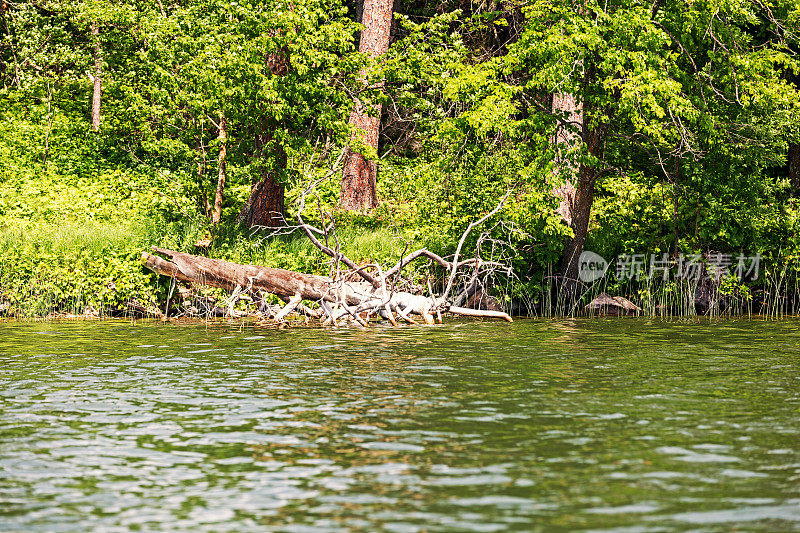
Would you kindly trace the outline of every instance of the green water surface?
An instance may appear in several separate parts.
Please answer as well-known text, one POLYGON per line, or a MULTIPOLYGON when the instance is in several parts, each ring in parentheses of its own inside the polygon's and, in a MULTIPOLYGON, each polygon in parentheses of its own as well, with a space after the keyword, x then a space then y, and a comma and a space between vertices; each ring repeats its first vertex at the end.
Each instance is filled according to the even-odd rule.
POLYGON ((633 319, 589 319, 568 321, 462 322, 433 327, 268 330, 225 323, 172 324, 119 322, 21 323, 0 324, 0 531, 586 531, 649 532, 672 531, 800 531, 800 320, 660 321, 633 319))

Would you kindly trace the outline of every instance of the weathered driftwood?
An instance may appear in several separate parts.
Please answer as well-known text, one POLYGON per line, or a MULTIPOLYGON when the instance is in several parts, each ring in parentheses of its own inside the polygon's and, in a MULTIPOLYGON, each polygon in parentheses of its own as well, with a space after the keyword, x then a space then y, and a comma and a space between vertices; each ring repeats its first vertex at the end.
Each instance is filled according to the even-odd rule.
POLYGON ((273 316, 278 321, 282 320, 290 313, 298 310, 307 316, 319 316, 325 324, 348 320, 364 325, 370 317, 377 314, 397 325, 395 314, 410 323, 416 323, 410 315, 420 315, 427 324, 434 324, 434 315, 441 319, 442 312, 475 317, 500 318, 511 321, 509 314, 496 310, 467 309, 461 306, 468 288, 451 301, 450 294, 454 289, 459 268, 472 267, 471 287, 481 274, 499 269, 510 270, 504 264, 482 260, 479 255, 479 245, 473 258, 461 259, 460 255, 468 234, 474 229, 499 212, 510 193, 506 195, 494 209, 468 226, 458 243, 453 257, 450 261, 426 249, 417 250, 405 256, 389 269, 378 264, 358 265, 341 252, 336 233, 334 217, 323 213, 321 229, 309 224, 303 218, 306 197, 320 181, 333 174, 342 154, 327 175, 312 183, 298 198, 297 220, 299 224, 292 229, 301 229, 317 248, 331 258, 331 277, 313 275, 286 270, 252 265, 244 265, 153 247, 154 254, 144 253, 142 257, 144 264, 153 271, 186 283, 211 286, 233 291, 229 306, 230 314, 237 298, 243 294, 258 298, 264 293, 274 294, 284 301, 286 305, 273 316), (441 294, 435 296, 429 286, 429 297, 395 289, 403 269, 412 262, 422 257, 447 270, 446 284, 441 294), (305 300, 318 304, 320 309, 312 309, 301 303, 305 300), (352 281, 354 277, 363 281, 352 281))
POLYGON ((291 298, 296 294, 301 294, 304 300, 319 300, 330 295, 330 278, 300 273, 282 269, 240 264, 154 247, 153 252, 165 256, 167 260, 149 253, 143 253, 142 259, 146 267, 160 274, 172 277, 179 281, 201 285, 206 285, 232 291, 238 289, 253 293, 260 290, 280 297, 291 298))
POLYGON ((186 283, 216 287, 234 292, 234 298, 243 293, 258 296, 262 293, 274 294, 288 303, 274 318, 280 321, 300 306, 303 300, 319 303, 326 323, 335 323, 343 318, 349 318, 363 325, 371 315, 378 314, 395 324, 395 313, 410 323, 416 323, 410 315, 420 315, 428 325, 434 323, 434 314, 444 311, 459 315, 513 320, 508 314, 498 311, 481 310, 450 306, 432 298, 401 291, 391 291, 384 282, 386 275, 379 275, 377 286, 365 281, 337 281, 332 278, 261 266, 240 264, 154 247, 151 253, 143 253, 142 259, 146 267, 153 271, 186 283))

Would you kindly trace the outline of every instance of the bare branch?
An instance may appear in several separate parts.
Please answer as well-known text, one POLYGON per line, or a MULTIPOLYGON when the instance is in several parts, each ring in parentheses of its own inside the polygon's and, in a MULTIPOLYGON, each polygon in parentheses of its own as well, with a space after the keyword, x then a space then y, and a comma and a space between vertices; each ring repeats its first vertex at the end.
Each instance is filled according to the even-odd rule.
POLYGON ((469 224, 469 225, 462 235, 457 246, 452 264, 449 278, 445 289, 439 299, 439 305, 443 304, 452 289, 453 284, 457 272, 458 258, 465 241, 472 229, 486 221, 500 211, 511 194, 512 190, 508 190, 507 192, 494 209, 476 221, 469 224))

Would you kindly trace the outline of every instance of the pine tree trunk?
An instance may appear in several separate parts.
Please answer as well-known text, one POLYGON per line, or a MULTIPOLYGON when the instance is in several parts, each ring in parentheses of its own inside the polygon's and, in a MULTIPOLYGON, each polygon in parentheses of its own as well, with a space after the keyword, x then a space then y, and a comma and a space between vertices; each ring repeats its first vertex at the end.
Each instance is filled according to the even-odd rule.
POLYGON ((284 186, 277 181, 271 172, 263 172, 262 179, 252 186, 250 197, 238 220, 246 223, 248 227, 279 227, 284 225, 284 186))
MULTIPOLYGON (((248 200, 237 218, 237 223, 244 223, 249 227, 279 227, 285 224, 284 215, 285 209, 284 202, 285 188, 276 177, 277 168, 285 168, 287 160, 286 154, 282 147, 276 145, 276 163, 274 169, 270 170, 265 167, 261 170, 260 179, 253 184, 248 200)), ((265 132, 257 137, 257 145, 262 157, 266 156, 265 150, 269 147, 268 138, 269 134, 265 132)))
POLYGON ((91 27, 92 36, 94 43, 94 48, 93 52, 94 60, 93 95, 91 113, 92 126, 94 131, 98 131, 100 126, 100 111, 101 99, 102 77, 102 53, 99 36, 99 24, 93 23, 91 27))
POLYGON ((220 222, 222 209, 224 188, 226 179, 227 132, 227 125, 226 118, 223 111, 220 115, 218 127, 218 139, 220 142, 220 149, 218 159, 218 178, 216 191, 215 195, 214 210, 212 214, 212 223, 216 225, 220 222))
MULTIPOLYGON (((340 207, 347 210, 364 211, 370 210, 378 206, 377 191, 377 165, 375 161, 369 160, 356 150, 349 149, 345 161, 342 179, 340 207)), ((374 58, 383 54, 388 50, 392 16, 393 0, 364 0, 362 22, 364 26, 360 40, 359 51, 374 58)), ((372 105, 372 113, 368 116, 365 105, 358 100, 349 120, 354 129, 353 141, 361 139, 363 144, 377 151, 380 123, 381 105, 372 105)))

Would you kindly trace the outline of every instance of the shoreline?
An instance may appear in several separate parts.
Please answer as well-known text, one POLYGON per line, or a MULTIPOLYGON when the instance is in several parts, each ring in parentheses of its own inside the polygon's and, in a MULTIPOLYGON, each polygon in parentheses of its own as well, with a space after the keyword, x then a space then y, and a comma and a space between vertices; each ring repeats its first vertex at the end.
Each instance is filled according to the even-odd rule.
MULTIPOLYGON (((180 325, 205 324, 225 324, 245 326, 254 326, 265 329, 290 329, 294 328, 317 329, 335 329, 331 326, 322 325, 319 320, 292 317, 283 322, 249 316, 241 317, 137 317, 78 315, 67 313, 59 313, 43 316, 17 317, 0 317, 0 324, 91 322, 142 322, 180 325)), ((578 320, 582 321, 597 320, 658 320, 663 322, 708 321, 784 321, 800 320, 800 314, 787 314, 776 316, 762 313, 701 315, 650 315, 642 314, 621 315, 610 313, 606 314, 592 314, 539 316, 513 316, 514 321, 569 321, 578 320)), ((469 323, 506 322, 498 319, 474 318, 444 315, 444 322, 433 326, 446 326, 453 323, 469 323)), ((370 327, 385 324, 390 327, 394 327, 387 320, 369 321, 370 327)), ((406 327, 427 326, 419 322, 418 324, 400 324, 406 327)), ((335 326, 339 330, 345 326, 335 326)))

